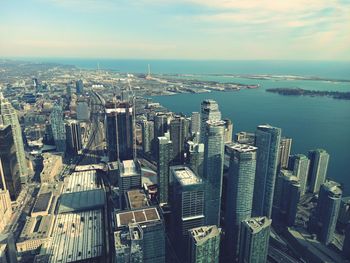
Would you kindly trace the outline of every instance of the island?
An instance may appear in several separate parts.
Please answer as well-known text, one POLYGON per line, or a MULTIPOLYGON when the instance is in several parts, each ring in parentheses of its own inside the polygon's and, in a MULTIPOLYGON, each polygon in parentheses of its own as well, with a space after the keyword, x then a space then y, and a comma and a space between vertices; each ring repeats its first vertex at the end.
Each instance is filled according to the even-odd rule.
POLYGON ((303 89, 299 88, 269 88, 271 89, 266 89, 267 92, 277 93, 278 94, 288 96, 324 96, 331 97, 335 99, 350 100, 350 92, 330 91, 310 90, 303 89))

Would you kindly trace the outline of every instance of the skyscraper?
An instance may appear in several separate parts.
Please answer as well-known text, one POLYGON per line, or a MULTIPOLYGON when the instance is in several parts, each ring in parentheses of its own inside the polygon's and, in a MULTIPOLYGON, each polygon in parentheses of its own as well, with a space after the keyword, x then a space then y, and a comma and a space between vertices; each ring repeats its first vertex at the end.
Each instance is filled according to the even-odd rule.
POLYGON ((309 188, 310 192, 315 193, 317 193, 320 189, 321 184, 325 183, 327 172, 329 159, 329 155, 325 150, 321 149, 318 149, 310 151, 309 152, 310 165, 309 170, 309 188))
POLYGON ((205 185, 205 215, 206 225, 220 225, 221 196, 222 196, 223 169, 224 157, 224 144, 223 140, 224 134, 224 127, 225 123, 222 121, 207 121, 206 124, 204 146, 205 144, 204 159, 204 169, 203 178, 205 185))
POLYGON ((28 171, 23 142, 22 133, 17 114, 15 110, 7 99, 4 98, 2 93, 0 91, 0 124, 7 125, 11 126, 17 159, 19 166, 19 172, 22 182, 26 182, 27 180, 28 171))
POLYGON ((67 120, 65 125, 66 131, 66 143, 68 152, 69 152, 74 155, 78 154, 81 149, 82 151, 82 139, 80 123, 79 121, 71 119, 72 120, 67 120))
POLYGON ((239 250, 240 228, 242 221, 251 217, 253 197, 256 166, 256 155, 257 147, 241 144, 232 143, 231 145, 227 145, 227 149, 230 153, 230 161, 229 172, 227 180, 226 212, 225 221, 225 242, 228 260, 231 262, 237 259, 239 250))
POLYGON ((167 137, 163 136, 162 137, 158 137, 158 152, 157 157, 158 155, 157 166, 157 176, 159 188, 158 190, 159 196, 159 203, 168 203, 168 198, 169 176, 169 167, 172 161, 173 151, 173 146, 172 141, 170 141, 167 137))
POLYGON ((286 168, 288 167, 288 163, 291 150, 292 140, 291 138, 282 137, 280 142, 279 155, 279 159, 278 163, 280 168, 286 168))
POLYGON ((219 111, 219 107, 216 101, 208 99, 204 100, 201 104, 200 123, 200 143, 204 143, 205 139, 206 127, 206 122, 210 120, 211 121, 217 121, 221 120, 221 112, 219 111))
POLYGON ((268 249, 270 233, 271 225, 272 220, 271 220, 266 217, 255 217, 243 221, 241 228, 240 250, 239 263, 258 263, 267 262, 268 249))
POLYGON ((346 229, 345 233, 345 237, 343 245, 343 249, 342 250, 343 254, 346 258, 350 260, 350 248, 349 250, 350 244, 350 224, 349 224, 346 229))
POLYGON ((77 119, 83 121, 89 121, 90 117, 90 109, 87 100, 84 98, 78 98, 76 105, 76 111, 77 119))
POLYGON ((191 133, 192 135, 196 135, 197 136, 199 134, 200 130, 200 113, 198 112, 192 112, 191 119, 191 133))
POLYGON ((133 112, 133 108, 131 104, 124 102, 119 102, 106 105, 106 117, 105 121, 106 125, 106 133, 107 149, 110 162, 120 159, 121 161, 126 160, 132 159, 136 156, 133 156, 135 147, 134 142, 133 112))
POLYGON ((83 85, 83 81, 82 80, 78 80, 77 82, 76 80, 76 93, 79 95, 83 94, 83 87, 84 89, 83 85))
POLYGON ((154 116, 154 135, 153 152, 155 159, 157 159, 158 150, 157 149, 157 138, 160 137, 164 136, 165 134, 168 130, 168 116, 164 113, 159 113, 154 116))
POLYGON ((20 193, 21 189, 21 183, 19 171, 19 166, 16 153, 16 149, 14 143, 14 138, 12 132, 11 125, 4 126, 0 125, 0 174, 1 172, 0 181, 0 189, 8 190, 11 198, 11 200, 15 201, 20 193))
POLYGON ((189 232, 190 243, 189 250, 189 263, 219 263, 220 243, 221 229, 214 225, 210 226, 205 226, 196 228, 192 228, 189 232))
POLYGON ((204 158, 204 144, 200 143, 195 143, 192 141, 188 141, 187 144, 187 161, 190 167, 195 173, 197 175, 202 178, 203 178, 204 158))
POLYGON ((154 139, 154 122, 152 121, 144 120, 141 122, 142 130, 142 145, 143 151, 144 153, 148 153, 151 152, 152 148, 152 143, 154 139))
POLYGON ((307 182, 309 170, 310 161, 305 155, 301 154, 296 154, 298 155, 292 155, 289 160, 289 169, 292 170, 294 175, 298 177, 300 181, 300 189, 301 195, 304 195, 307 189, 307 182))
POLYGON ((261 125, 257 127, 256 134, 256 146, 258 147, 257 154, 256 179, 255 180, 253 204, 253 216, 264 216, 271 218, 274 191, 275 185, 276 175, 278 163, 278 156, 280 143, 281 133, 281 128, 273 127, 269 125, 261 125))
POLYGON ((170 125, 170 138, 173 144, 173 149, 174 163, 179 164, 183 164, 184 160, 184 155, 185 139, 186 135, 185 118, 180 116, 176 116, 171 120, 170 125))
POLYGON ((50 120, 53 136, 57 151, 65 153, 66 149, 66 133, 64 121, 62 107, 57 104, 53 106, 50 116, 50 120))
POLYGON ((174 241, 177 245, 176 247, 180 256, 184 262, 188 257, 186 251, 189 238, 189 230, 193 228, 203 226, 204 224, 204 189, 202 180, 197 176, 187 167, 182 165, 177 166, 171 166, 170 169, 171 176, 173 180, 171 184, 172 191, 170 203, 171 203, 172 218, 171 222, 172 222, 171 230, 174 241))
POLYGON ((319 240, 323 243, 327 245, 331 243, 334 237, 334 233, 337 221, 342 195, 342 191, 339 184, 333 181, 328 181, 321 185, 318 198, 316 210, 312 217, 310 221, 310 227, 311 231, 316 232, 319 240))
POLYGON ((223 120, 225 123, 224 141, 224 143, 228 143, 232 142, 233 130, 233 125, 231 120, 227 119, 223 119, 223 120))

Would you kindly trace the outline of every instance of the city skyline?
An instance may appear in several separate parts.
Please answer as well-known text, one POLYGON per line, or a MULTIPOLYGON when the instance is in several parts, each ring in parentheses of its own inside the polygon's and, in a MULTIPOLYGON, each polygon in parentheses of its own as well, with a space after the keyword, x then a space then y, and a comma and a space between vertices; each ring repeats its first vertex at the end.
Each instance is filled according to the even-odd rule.
POLYGON ((0 11, 0 34, 3 36, 0 41, 0 57, 57 57, 102 58, 192 59, 259 60, 335 60, 350 61, 350 37, 347 33, 350 20, 350 2, 318 0, 307 1, 279 2, 269 0, 261 1, 247 1, 241 2, 220 0, 215 2, 194 0, 170 1, 144 0, 135 2, 105 0, 101 1, 33 0, 22 2, 17 0, 4 2, 0 11))

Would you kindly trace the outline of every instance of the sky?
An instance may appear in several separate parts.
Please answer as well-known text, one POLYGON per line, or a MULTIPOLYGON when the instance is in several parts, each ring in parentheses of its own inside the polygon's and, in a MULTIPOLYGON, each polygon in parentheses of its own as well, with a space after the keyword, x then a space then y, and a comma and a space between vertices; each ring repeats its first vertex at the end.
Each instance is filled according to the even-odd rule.
POLYGON ((279 60, 335 60, 350 61, 350 0, 225 0, 24 0, 0 0, 0 57, 48 57, 157 59, 279 60))

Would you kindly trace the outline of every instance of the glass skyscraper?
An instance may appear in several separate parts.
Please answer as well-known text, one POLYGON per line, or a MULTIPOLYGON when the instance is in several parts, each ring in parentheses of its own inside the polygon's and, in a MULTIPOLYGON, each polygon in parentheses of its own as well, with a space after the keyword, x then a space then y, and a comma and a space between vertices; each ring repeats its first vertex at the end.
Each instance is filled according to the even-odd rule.
POLYGON ((227 144, 226 148, 226 152, 229 152, 230 158, 230 163, 227 181, 226 209, 225 222, 225 250, 227 253, 227 258, 230 262, 237 259, 239 248, 240 230, 241 222, 251 217, 254 188, 256 165, 256 155, 257 147, 235 143, 231 144, 227 144))
POLYGON ((151 152, 152 148, 152 144, 154 137, 154 122, 152 121, 144 120, 141 122, 142 132, 142 145, 143 151, 144 153, 148 153, 151 152))
POLYGON ((309 188, 310 192, 315 193, 316 193, 320 190, 320 186, 325 182, 327 173, 329 158, 329 154, 323 149, 317 149, 315 150, 309 151, 310 166, 309 171, 309 188))
POLYGON ((174 162, 177 164, 182 164, 184 161, 184 146, 186 135, 187 137, 186 131, 185 118, 180 116, 176 116, 171 120, 170 125, 170 138, 173 144, 173 150, 174 162))
POLYGON ((294 175, 298 177, 300 181, 300 189, 301 195, 304 195, 307 189, 307 182, 309 170, 310 160, 305 155, 301 154, 296 154, 298 155, 292 155, 290 158, 289 162, 289 166, 290 170, 292 170, 294 175))
POLYGON ((205 185, 205 215, 206 225, 220 225, 221 196, 222 196, 223 171, 224 155, 224 133, 225 123, 222 121, 207 121, 206 124, 204 146, 205 144, 204 157, 204 170, 203 177, 205 185))
POLYGON ((167 137, 163 136, 157 138, 158 144, 158 152, 157 157, 158 155, 157 166, 157 176, 159 188, 158 191, 159 203, 168 203, 169 174, 169 166, 171 165, 173 153, 173 146, 172 141, 170 141, 167 137))
POLYGON ((276 178, 276 174, 278 166, 278 159, 281 135, 281 129, 279 128, 268 125, 261 125, 257 127, 256 134, 256 141, 255 145, 258 147, 257 154, 257 158, 256 175, 254 191, 253 206, 253 216, 264 216, 271 218, 272 209, 275 184, 276 178))
POLYGON ((50 116, 50 120, 53 136, 57 151, 65 153, 66 149, 66 133, 64 121, 62 107, 57 104, 53 106, 50 116))
POLYGON ((255 217, 243 221, 241 227, 240 250, 239 263, 260 263, 267 262, 268 249, 271 225, 272 220, 271 220, 266 217, 255 217))
POLYGON ((205 139, 206 129, 206 122, 210 120, 211 121, 217 121, 221 120, 221 112, 219 111, 219 107, 216 101, 207 99, 208 100, 204 100, 201 104, 200 121, 200 142, 204 144, 205 139))

